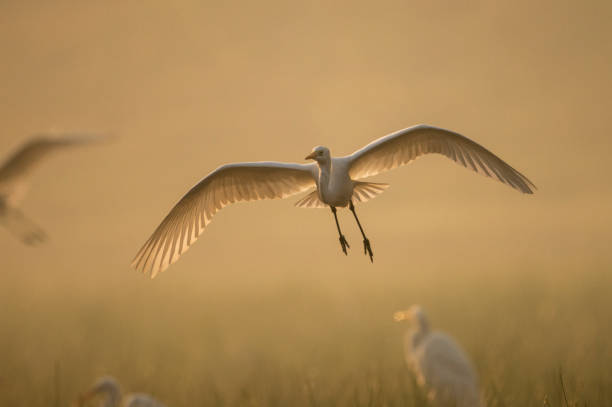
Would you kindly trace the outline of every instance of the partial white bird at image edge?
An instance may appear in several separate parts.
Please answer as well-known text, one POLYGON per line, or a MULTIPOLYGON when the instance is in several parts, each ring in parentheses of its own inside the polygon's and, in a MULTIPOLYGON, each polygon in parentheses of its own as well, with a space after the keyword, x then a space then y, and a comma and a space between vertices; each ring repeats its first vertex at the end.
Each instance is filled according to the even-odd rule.
POLYGON ((34 245, 43 241, 46 237, 44 231, 32 221, 26 217, 19 207, 28 190, 30 178, 33 171, 46 157, 57 151, 66 150, 70 147, 79 146, 109 140, 109 135, 98 133, 40 133, 34 135, 27 141, 18 147, 16 151, 8 157, 0 167, 0 223, 21 241, 29 245, 34 245))

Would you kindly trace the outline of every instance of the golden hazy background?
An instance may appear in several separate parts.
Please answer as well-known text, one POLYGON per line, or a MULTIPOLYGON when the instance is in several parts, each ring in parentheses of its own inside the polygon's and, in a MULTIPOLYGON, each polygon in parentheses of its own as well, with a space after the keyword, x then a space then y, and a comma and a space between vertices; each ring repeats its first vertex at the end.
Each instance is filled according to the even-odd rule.
POLYGON ((0 229, 0 405, 66 405, 99 374, 114 374, 129 390, 150 391, 169 405, 339 405, 362 402, 382 388, 376 405, 413 405, 416 401, 402 357, 402 327, 391 321, 392 312, 421 302, 435 326, 454 335, 474 358, 490 405, 542 405, 542 399, 558 400, 557 371, 565 371, 570 399, 601 405, 612 402, 612 356, 610 345, 611 187, 612 6, 607 2, 410 2, 402 1, 360 2, 162 2, 4 1, 0 3, 0 111, 2 155, 7 155, 33 133, 43 131, 103 131, 117 135, 115 142, 54 155, 37 170, 22 209, 51 235, 47 244, 31 249, 0 229), (296 209, 293 199, 234 205, 220 212, 190 251, 154 281, 129 268, 130 260, 174 203, 198 180, 224 162, 270 160, 301 162, 314 145, 327 145, 335 155, 348 154, 384 134, 422 122, 455 130, 484 145, 531 179, 540 189, 530 197, 433 155, 373 180, 392 184, 382 196, 357 208, 376 255, 372 265, 362 253, 360 234, 348 210, 339 216, 351 248, 348 258, 341 253, 330 211, 296 209))

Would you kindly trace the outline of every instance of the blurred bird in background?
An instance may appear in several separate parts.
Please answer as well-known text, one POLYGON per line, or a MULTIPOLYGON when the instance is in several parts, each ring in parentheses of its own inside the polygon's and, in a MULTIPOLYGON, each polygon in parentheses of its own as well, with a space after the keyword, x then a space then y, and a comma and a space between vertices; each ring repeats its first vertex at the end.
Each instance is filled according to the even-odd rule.
POLYGON ((0 167, 0 223, 26 245, 36 245, 46 239, 46 234, 40 227, 23 214, 19 207, 28 190, 30 177, 32 172, 42 160, 46 156, 53 152, 66 149, 70 147, 86 145, 104 140, 109 137, 99 134, 77 133, 66 133, 50 134, 35 134, 31 139, 19 147, 0 167))
POLYGON ((427 392, 427 396, 434 405, 440 407, 478 407, 483 406, 480 396, 477 374, 467 355, 452 337, 442 332, 431 331, 428 319, 419 305, 414 305, 407 310, 396 312, 394 316, 395 321, 410 321, 410 327, 406 332, 404 343, 405 360, 414 373, 418 384, 427 392))
POLYGON ((79 407, 86 406, 90 400, 99 399, 98 407, 165 407, 165 405, 156 400, 151 396, 147 394, 136 393, 132 393, 122 396, 120 387, 116 379, 110 376, 105 376, 98 379, 87 392, 79 396, 77 400, 73 403, 73 407, 79 407))

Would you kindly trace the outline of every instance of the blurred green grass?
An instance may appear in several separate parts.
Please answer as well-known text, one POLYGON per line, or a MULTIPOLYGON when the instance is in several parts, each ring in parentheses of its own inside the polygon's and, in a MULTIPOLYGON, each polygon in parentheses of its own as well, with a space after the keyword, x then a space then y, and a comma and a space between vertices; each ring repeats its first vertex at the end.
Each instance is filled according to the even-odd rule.
POLYGON ((526 270, 488 271, 490 279, 477 272, 458 274, 441 273, 422 279, 414 278, 415 272, 356 274, 339 285, 335 278, 289 278, 257 285, 219 285, 225 291, 216 295, 198 295, 198 287, 189 288, 171 279, 158 280, 137 296, 125 290, 82 291, 29 298, 25 293, 15 293, 19 300, 5 296, 0 309, 3 331, 0 340, 0 358, 3 362, 0 380, 0 405, 23 406, 67 405, 100 374, 116 375, 127 391, 150 392, 170 406, 419 406, 427 404, 403 361, 402 337, 406 326, 392 322, 392 313, 418 301, 426 308, 434 328, 449 332, 465 347, 477 367, 488 406, 565 406, 561 384, 561 374, 570 405, 612 405, 612 357, 609 345, 611 327, 608 312, 612 305, 609 294, 610 275, 602 270, 559 271, 526 270))

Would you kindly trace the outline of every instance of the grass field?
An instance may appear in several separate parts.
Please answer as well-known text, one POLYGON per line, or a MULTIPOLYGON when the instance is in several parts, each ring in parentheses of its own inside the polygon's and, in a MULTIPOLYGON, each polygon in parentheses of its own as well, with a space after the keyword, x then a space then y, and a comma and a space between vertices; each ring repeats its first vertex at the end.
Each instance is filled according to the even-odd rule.
POLYGON ((395 272, 351 275, 341 287, 323 281, 288 278, 251 289, 253 281, 237 279, 208 290, 172 282, 172 278, 138 292, 69 292, 29 296, 20 293, 20 302, 5 296, 2 300, 1 317, 4 332, 0 339, 2 368, 0 404, 8 406, 45 406, 66 405, 101 374, 115 375, 127 390, 150 392, 170 406, 419 406, 427 404, 403 361, 402 337, 405 326, 392 322, 391 314, 417 300, 428 310, 433 325, 455 336, 471 355, 480 375, 484 394, 489 406, 554 406, 577 405, 603 406, 612 404, 612 356, 608 339, 612 331, 608 314, 612 301, 607 293, 611 282, 610 274, 595 270, 532 270, 500 274, 496 277, 476 271, 464 278, 451 278, 443 271, 422 280, 395 272), (184 294, 165 301, 162 293, 179 289, 184 294), (228 291, 226 296, 205 297, 222 288, 228 291))

